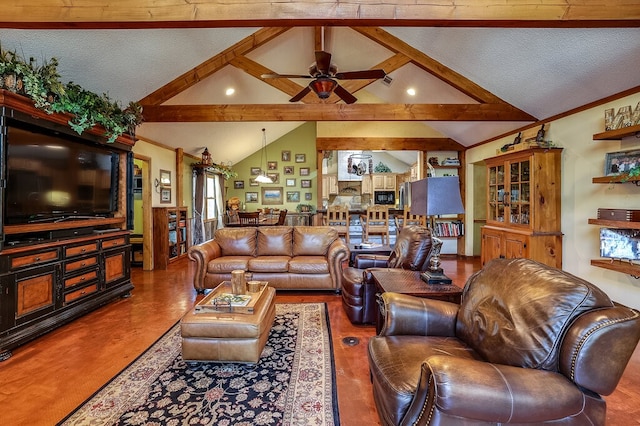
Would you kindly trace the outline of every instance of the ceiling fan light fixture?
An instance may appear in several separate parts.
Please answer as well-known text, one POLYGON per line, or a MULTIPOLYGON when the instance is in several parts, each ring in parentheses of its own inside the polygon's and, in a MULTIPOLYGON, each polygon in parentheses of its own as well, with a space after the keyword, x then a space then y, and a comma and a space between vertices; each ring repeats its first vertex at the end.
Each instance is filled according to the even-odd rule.
POLYGON ((309 86, 318 96, 319 98, 323 99, 327 99, 331 94, 337 85, 336 81, 330 78, 326 77, 320 77, 310 83, 309 86))
POLYGON ((261 167, 264 166, 264 168, 261 168, 261 172, 255 179, 256 182, 261 183, 272 184, 273 180, 266 174, 268 160, 267 155, 266 129, 264 127, 262 130, 263 135, 262 138, 261 161, 260 163, 261 167))

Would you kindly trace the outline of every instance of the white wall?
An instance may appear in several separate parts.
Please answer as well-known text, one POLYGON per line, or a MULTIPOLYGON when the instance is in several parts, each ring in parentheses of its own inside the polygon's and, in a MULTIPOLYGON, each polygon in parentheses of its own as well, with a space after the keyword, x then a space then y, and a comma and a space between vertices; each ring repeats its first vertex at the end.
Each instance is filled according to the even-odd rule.
MULTIPOLYGON (((632 136, 619 141, 593 141, 593 135, 604 131, 604 110, 608 108, 618 108, 631 104, 633 109, 640 100, 640 93, 553 121, 545 138, 553 141, 555 145, 563 148, 562 163, 562 231, 564 235, 563 242, 563 269, 595 284, 607 292, 613 300, 640 309, 640 280, 625 274, 591 266, 589 260, 599 258, 599 227, 588 223, 588 218, 596 218, 598 208, 619 208, 640 209, 640 188, 630 183, 622 184, 592 184, 592 177, 604 176, 604 163, 605 153, 640 148, 640 139, 632 136)), ((510 135, 500 140, 468 150, 466 154, 467 176, 473 176, 473 164, 495 155, 495 150, 503 145, 512 141, 515 135, 510 135)), ((474 190, 474 181, 467 180, 467 205, 472 205, 474 190)), ((466 242, 465 253, 469 255, 473 254, 473 240, 468 233, 466 242)), ((466 217, 467 229, 473 224, 473 213, 469 211, 466 217)))

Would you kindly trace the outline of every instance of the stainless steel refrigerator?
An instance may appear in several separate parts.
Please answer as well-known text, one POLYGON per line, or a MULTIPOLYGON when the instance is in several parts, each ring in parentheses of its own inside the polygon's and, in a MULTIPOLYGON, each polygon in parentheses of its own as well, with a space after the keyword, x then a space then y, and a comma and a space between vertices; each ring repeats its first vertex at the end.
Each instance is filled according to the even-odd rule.
POLYGON ((411 182, 405 182, 400 185, 399 192, 399 209, 409 209, 411 204, 411 182))

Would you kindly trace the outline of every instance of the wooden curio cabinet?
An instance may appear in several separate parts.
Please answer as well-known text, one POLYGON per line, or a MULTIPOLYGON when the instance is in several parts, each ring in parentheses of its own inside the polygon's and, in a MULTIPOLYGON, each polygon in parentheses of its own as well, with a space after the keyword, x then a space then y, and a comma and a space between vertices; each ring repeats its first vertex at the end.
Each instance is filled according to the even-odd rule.
POLYGON ((482 228, 482 247, 481 256, 483 265, 493 258, 529 258, 551 266, 561 268, 562 262, 561 203, 561 148, 534 148, 502 155, 485 160, 487 167, 487 225, 482 228))

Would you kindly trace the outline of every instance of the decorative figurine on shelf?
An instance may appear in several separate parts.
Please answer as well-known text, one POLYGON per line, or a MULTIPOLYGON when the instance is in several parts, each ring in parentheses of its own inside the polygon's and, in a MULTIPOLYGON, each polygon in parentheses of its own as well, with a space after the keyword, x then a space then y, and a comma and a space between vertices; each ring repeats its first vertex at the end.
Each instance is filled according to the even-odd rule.
POLYGON ((439 164, 439 162, 438 157, 437 157, 433 156, 435 157, 429 157, 428 162, 430 165, 434 166, 438 166, 439 164))
POLYGON ((544 126, 545 128, 545 124, 542 124, 541 128, 538 131, 536 137, 536 142, 542 142, 544 141, 545 131, 544 126))

